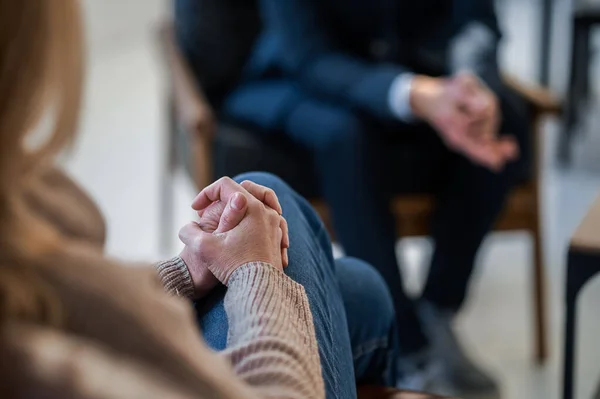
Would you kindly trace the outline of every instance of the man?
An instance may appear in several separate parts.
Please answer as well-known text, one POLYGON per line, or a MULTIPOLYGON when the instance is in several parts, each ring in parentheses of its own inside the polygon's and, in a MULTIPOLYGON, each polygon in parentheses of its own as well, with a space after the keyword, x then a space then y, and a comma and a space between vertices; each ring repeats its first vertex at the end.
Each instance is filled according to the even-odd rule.
MULTIPOLYGON (((245 66, 243 80, 222 102, 222 111, 229 118, 270 133, 280 132, 313 152, 324 195, 331 208, 336 232, 347 254, 364 259, 376 267, 384 277, 394 298, 402 353, 400 364, 404 371, 403 386, 423 389, 433 377, 464 397, 497 392, 496 383, 467 358, 454 335, 451 322, 464 301, 478 248, 500 212, 507 194, 529 162, 528 128, 524 104, 503 85, 498 69, 497 52, 500 35, 492 0, 259 0, 263 30, 245 66), (428 146, 427 156, 439 171, 438 208, 431 225, 435 248, 425 289, 418 301, 413 301, 404 292, 395 253, 395 228, 389 205, 394 185, 387 168, 399 144, 410 151, 414 143, 428 146)), ((401 170, 402 175, 414 175, 419 171, 401 170)), ((179 36, 185 50, 187 41, 179 36)))

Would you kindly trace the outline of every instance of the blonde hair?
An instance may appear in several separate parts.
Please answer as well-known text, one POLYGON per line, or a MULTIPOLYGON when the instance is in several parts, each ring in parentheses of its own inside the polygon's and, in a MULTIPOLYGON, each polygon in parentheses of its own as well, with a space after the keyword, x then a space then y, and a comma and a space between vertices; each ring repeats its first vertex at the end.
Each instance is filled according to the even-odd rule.
POLYGON ((49 225, 38 219, 26 207, 24 197, 28 186, 36 175, 72 138, 76 129, 81 97, 82 75, 82 51, 78 0, 0 0, 0 320, 14 316, 33 319, 56 320, 58 312, 49 289, 35 271, 32 260, 50 248, 60 244, 60 234, 49 225), (27 147, 26 140, 40 125, 42 118, 48 118, 53 122, 50 134, 43 144, 34 149, 27 147))

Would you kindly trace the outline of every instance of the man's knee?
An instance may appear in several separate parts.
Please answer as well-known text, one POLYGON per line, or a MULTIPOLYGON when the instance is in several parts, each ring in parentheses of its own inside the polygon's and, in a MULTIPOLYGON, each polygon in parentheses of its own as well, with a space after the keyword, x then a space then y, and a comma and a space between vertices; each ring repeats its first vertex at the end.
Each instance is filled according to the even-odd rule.
POLYGON ((333 113, 319 123, 319 130, 314 136, 316 150, 320 151, 340 153, 345 149, 350 149, 359 148, 366 135, 367 128, 365 122, 352 112, 344 110, 340 110, 333 113))

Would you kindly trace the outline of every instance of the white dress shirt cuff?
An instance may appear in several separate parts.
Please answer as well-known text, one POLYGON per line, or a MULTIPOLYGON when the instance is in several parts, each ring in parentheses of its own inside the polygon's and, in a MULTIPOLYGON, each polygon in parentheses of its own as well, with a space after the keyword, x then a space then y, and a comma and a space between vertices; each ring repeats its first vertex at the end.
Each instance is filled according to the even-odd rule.
POLYGON ((410 96, 414 73, 402 73, 393 80, 388 93, 388 103, 391 110, 395 117, 404 122, 410 122, 414 121, 414 116, 410 104, 410 96))

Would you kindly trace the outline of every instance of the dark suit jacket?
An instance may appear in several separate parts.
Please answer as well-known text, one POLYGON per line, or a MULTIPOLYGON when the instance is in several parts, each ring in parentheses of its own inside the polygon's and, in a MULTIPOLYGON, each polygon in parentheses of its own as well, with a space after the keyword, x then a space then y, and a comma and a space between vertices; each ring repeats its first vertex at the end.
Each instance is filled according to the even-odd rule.
MULTIPOLYGON (((400 73, 409 71, 434 75, 443 75, 458 69, 468 68, 480 75, 493 89, 500 84, 496 54, 500 33, 492 0, 177 0, 176 16, 180 43, 206 85, 217 86, 225 70, 240 69, 240 60, 247 60, 243 74, 235 77, 235 81, 274 78, 292 79, 306 93, 359 110, 380 118, 393 118, 387 100, 390 83, 400 73), (260 11, 261 35, 252 48, 249 44, 256 35, 259 20, 252 15, 252 10, 260 11), (213 46, 198 46, 209 41, 213 46), (219 58, 223 61, 219 68, 219 58)), ((214 90, 229 90, 233 84, 230 80, 226 86, 214 90)))

